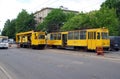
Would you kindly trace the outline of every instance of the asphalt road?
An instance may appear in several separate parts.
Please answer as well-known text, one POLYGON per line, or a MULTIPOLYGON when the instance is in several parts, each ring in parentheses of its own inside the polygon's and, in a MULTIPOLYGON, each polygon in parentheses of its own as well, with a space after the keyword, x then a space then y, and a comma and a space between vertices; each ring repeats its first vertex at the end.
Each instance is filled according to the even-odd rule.
POLYGON ((115 61, 115 60, 97 57, 88 56, 80 55, 73 55, 74 51, 60 50, 49 49, 41 50, 26 49, 20 48, 19 49, 15 48, 12 48, 8 49, 0 49, 0 66, 2 66, 6 71, 12 79, 120 79, 120 61, 115 61), (70 54, 66 54, 64 53, 69 53, 70 51, 70 54))

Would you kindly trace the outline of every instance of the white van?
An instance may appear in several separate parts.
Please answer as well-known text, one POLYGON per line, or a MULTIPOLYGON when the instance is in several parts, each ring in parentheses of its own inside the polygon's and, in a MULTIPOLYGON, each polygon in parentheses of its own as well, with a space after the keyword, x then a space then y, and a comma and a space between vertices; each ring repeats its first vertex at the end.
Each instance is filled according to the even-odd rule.
POLYGON ((8 41, 8 36, 0 36, 0 48, 4 48, 8 49, 9 46, 8 41))

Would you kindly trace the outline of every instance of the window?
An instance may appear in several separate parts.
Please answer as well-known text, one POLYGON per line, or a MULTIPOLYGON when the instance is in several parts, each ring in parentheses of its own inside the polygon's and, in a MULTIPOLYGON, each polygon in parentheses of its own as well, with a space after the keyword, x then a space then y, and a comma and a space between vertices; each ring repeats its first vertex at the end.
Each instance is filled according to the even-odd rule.
POLYGON ((88 39, 96 39, 96 32, 88 32, 88 39))
POLYGON ((92 39, 93 35, 92 36, 92 32, 89 32, 89 39, 92 39))
POLYGON ((68 38, 69 40, 73 39, 73 32, 69 32, 68 34, 68 38))
POLYGON ((7 43, 8 42, 8 38, 3 38, 2 41, 3 43, 7 43))
POLYGON ((53 34, 50 34, 50 40, 51 40, 55 39, 53 38, 53 34))
POLYGON ((100 39, 100 33, 98 31, 97 35, 97 39, 100 39))
POLYGON ((80 39, 86 39, 86 31, 80 31, 80 39))
POLYGON ((57 34, 52 34, 53 39, 51 40, 57 40, 57 34))
POLYGON ((96 39, 96 32, 94 32, 94 39, 96 39))
POLYGON ((57 40, 57 34, 54 34, 54 40, 57 40))
POLYGON ((108 33, 102 32, 102 39, 108 39, 108 33))
POLYGON ((90 39, 90 32, 88 32, 88 39, 90 39))
POLYGON ((77 39, 75 40, 79 39, 79 31, 75 31, 74 34, 74 39, 77 39))
POLYGON ((61 40, 61 35, 62 34, 58 33, 58 40, 61 40))
POLYGON ((50 40, 57 40, 57 34, 51 34, 50 36, 50 40))
POLYGON ((39 39, 45 39, 45 35, 39 35, 39 39))

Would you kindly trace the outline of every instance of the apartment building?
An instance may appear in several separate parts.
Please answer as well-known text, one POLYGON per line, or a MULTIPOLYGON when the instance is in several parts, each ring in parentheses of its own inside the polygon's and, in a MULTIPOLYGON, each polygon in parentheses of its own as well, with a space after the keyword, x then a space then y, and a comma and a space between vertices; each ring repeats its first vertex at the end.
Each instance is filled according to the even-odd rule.
MULTIPOLYGON (((36 27, 39 23, 42 23, 44 19, 48 14, 49 13, 54 9, 56 8, 51 8, 47 7, 42 9, 41 10, 34 13, 36 23, 36 27)), ((62 10, 67 13, 68 12, 73 12, 77 14, 80 13, 78 11, 74 11, 65 9, 62 10)))

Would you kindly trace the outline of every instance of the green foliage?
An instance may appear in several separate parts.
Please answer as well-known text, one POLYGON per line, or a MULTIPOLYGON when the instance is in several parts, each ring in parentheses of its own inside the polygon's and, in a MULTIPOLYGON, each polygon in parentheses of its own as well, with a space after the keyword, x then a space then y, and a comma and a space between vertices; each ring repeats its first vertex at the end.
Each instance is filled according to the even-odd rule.
POLYGON ((119 20, 119 36, 120 34, 120 0, 107 0, 101 5, 101 9, 106 8, 112 9, 113 7, 116 11, 117 17, 119 20))
POLYGON ((72 13, 65 13, 60 9, 53 9, 44 20, 44 21, 37 26, 37 30, 42 30, 43 31, 47 30, 49 32, 55 31, 59 31, 60 27, 62 27, 65 22, 76 14, 72 13))
POLYGON ((2 31, 2 35, 8 36, 10 38, 15 38, 15 35, 16 33, 25 31, 34 30, 35 24, 35 22, 33 14, 28 14, 26 10, 21 10, 23 11, 19 13, 16 19, 11 20, 10 22, 9 18, 6 22, 2 31))
POLYGON ((66 17, 65 15, 66 20, 64 21, 67 21, 76 15, 76 14, 72 12, 65 13, 66 17))
POLYGON ((56 29, 60 27, 59 24, 63 22, 64 22, 65 16, 66 15, 62 12, 63 11, 59 9, 55 9, 53 10, 52 10, 44 20, 44 22, 39 24, 37 28, 37 30, 47 30, 49 32, 56 30, 58 30, 56 29))
MULTIPOLYGON (((109 29, 110 33, 110 35, 118 35, 118 27, 119 23, 116 13, 115 9, 112 9, 104 8, 98 11, 96 11, 95 15, 94 13, 94 18, 90 18, 92 19, 96 18, 94 19, 96 20, 90 23, 95 24, 93 26, 94 28, 96 24, 97 27, 107 27, 109 29)), ((91 13, 90 12, 90 14, 91 14, 91 13)))
POLYGON ((8 19, 5 24, 2 32, 2 35, 7 36, 10 38, 15 38, 15 28, 16 24, 15 26, 16 20, 15 19, 10 21, 9 19, 8 19))
POLYGON ((88 22, 89 24, 88 19, 89 21, 88 17, 89 19, 88 15, 87 15, 83 13, 80 14, 75 16, 67 21, 61 29, 63 31, 68 30, 72 30, 82 28, 88 27, 89 26, 88 22))
POLYGON ((101 10, 103 8, 107 8, 112 9, 113 7, 116 11, 117 16, 119 19, 120 22, 120 0, 106 0, 101 6, 101 10))
POLYGON ((109 9, 105 8, 103 9, 102 9, 98 11, 94 11, 87 13, 81 13, 78 15, 77 15, 66 22, 62 28, 60 29, 64 31, 67 30, 72 30, 84 28, 94 28, 107 27, 110 31, 110 35, 118 35, 118 21, 115 10, 113 9, 109 9))
POLYGON ((114 8, 116 7, 116 3, 120 0, 107 0, 100 6, 102 7, 111 8, 109 9, 114 8))
POLYGON ((6 36, 7 35, 7 31, 10 24, 10 20, 9 19, 5 22, 4 27, 2 31, 2 34, 0 35, 6 36))
POLYGON ((26 10, 21 10, 23 11, 19 13, 16 20, 16 33, 21 32, 33 30, 35 26, 34 27, 35 23, 33 14, 28 14, 26 10))

